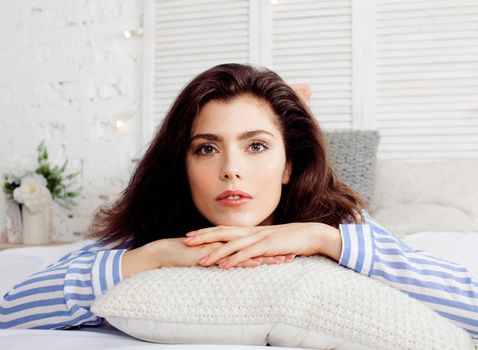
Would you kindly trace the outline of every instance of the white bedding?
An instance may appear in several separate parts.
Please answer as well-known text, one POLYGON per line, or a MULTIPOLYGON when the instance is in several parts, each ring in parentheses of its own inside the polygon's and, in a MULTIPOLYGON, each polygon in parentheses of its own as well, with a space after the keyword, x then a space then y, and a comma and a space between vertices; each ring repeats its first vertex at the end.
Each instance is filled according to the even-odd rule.
MULTIPOLYGON (((16 349, 27 350, 40 348, 57 349, 114 349, 120 347, 125 350, 152 347, 159 349, 189 349, 193 350, 212 349, 231 349, 249 350, 262 348, 257 346, 220 345, 198 344, 156 344, 144 342, 130 337, 108 325, 101 327, 87 327, 76 330, 59 331, 39 330, 0 330, 0 349, 16 349)), ((73 243, 49 247, 34 247, 11 249, 0 251, 0 292, 5 293, 15 284, 22 281, 31 274, 53 262, 63 255, 79 248, 89 243, 89 241, 81 241, 73 243)), ((455 232, 432 232, 428 231, 409 235, 403 240, 415 249, 422 250, 424 254, 429 254, 462 264, 468 268, 474 276, 478 276, 478 257, 476 253, 478 245, 478 232, 467 233, 455 232)), ((264 346, 264 349, 297 349, 280 347, 264 346)))
POLYGON ((478 279, 478 232, 471 232, 467 233, 461 232, 436 232, 429 231, 425 232, 421 232, 409 235, 402 240, 412 247, 417 250, 422 250, 421 254, 427 254, 458 263, 468 268, 472 275, 478 279))
POLYGON ((0 348, 11 350, 49 349, 54 350, 58 349, 79 350, 106 350, 111 349, 132 350, 141 349, 182 350, 257 350, 261 349, 292 350, 297 350, 297 348, 266 346, 240 345, 200 344, 161 344, 145 342, 128 336, 107 327, 108 328, 91 329, 78 331, 72 330, 64 330, 60 331, 48 330, 0 330, 0 348))

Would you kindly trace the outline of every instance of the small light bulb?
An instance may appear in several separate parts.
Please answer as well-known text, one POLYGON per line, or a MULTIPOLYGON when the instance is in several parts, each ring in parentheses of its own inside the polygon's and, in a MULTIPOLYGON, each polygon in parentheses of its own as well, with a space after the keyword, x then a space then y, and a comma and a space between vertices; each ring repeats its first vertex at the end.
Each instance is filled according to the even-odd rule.
POLYGON ((277 5, 278 4, 278 0, 270 0, 271 4, 273 5, 277 5))
POLYGON ((126 39, 130 39, 133 35, 132 31, 130 30, 125 30, 123 34, 126 39))
POLYGON ((117 119, 115 125, 117 129, 121 129, 124 125, 124 121, 120 119, 118 121, 117 119))

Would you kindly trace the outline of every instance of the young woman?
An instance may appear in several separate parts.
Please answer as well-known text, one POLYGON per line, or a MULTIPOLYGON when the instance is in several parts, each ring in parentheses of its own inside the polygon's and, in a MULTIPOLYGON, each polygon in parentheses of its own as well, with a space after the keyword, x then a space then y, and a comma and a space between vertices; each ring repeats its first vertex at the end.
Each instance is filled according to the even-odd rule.
POLYGON ((98 325, 103 321, 90 312, 90 306, 97 297, 131 275, 152 269, 170 266, 190 266, 249 267, 290 261, 296 256, 324 255, 351 269, 381 281, 419 300, 473 335, 478 336, 478 283, 465 267, 441 259, 418 253, 395 237, 369 216, 362 198, 342 182, 335 174, 328 157, 324 136, 306 104, 276 73, 248 65, 224 64, 212 68, 195 77, 178 96, 135 171, 128 185, 114 204, 97 212, 91 228, 91 235, 97 242, 69 254, 16 286, 4 296, 0 308, 0 327, 62 329, 80 325, 98 325))

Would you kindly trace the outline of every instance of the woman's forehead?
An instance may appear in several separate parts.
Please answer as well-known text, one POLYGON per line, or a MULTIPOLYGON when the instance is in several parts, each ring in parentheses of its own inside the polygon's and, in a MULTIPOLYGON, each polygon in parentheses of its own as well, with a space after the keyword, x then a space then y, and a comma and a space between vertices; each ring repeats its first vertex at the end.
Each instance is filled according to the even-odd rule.
MULTIPOLYGON (((258 137, 260 136, 273 139, 277 137, 272 133, 266 130, 251 130, 247 131, 241 132, 234 136, 235 135, 225 136, 228 137, 236 138, 241 141, 242 140, 246 140, 253 137, 258 137)), ((220 142, 224 142, 224 138, 221 134, 217 134, 208 132, 206 133, 194 133, 189 141, 192 142, 198 139, 204 139, 209 141, 220 142)))
POLYGON ((278 126, 278 119, 270 105, 267 101, 248 95, 242 95, 227 101, 217 100, 210 101, 203 106, 199 112, 193 123, 192 132, 192 136, 196 133, 218 133, 239 135, 254 130, 264 130, 270 133, 275 134, 280 133, 278 126))

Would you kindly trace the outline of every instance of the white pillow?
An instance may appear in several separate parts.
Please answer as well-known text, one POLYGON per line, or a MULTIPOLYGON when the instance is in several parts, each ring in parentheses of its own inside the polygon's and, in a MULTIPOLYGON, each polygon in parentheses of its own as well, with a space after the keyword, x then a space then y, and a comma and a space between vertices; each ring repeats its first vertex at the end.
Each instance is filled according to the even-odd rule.
POLYGON ((376 168, 374 194, 370 206, 370 212, 372 213, 381 208, 386 208, 398 204, 422 204, 431 203, 444 206, 457 208, 473 218, 478 220, 478 189, 476 177, 478 170, 478 158, 464 159, 425 160, 399 159, 378 159, 376 168))
POLYGON ((429 231, 425 231, 408 235, 402 240, 414 250, 419 251, 424 254, 440 258, 457 263, 467 268, 477 281, 478 279, 478 256, 477 252, 478 242, 478 232, 459 232, 453 231, 447 232, 429 231))
POLYGON ((455 207, 450 207, 442 205, 422 203, 420 204, 412 203, 406 204, 397 204, 378 209, 370 215, 391 232, 401 238, 413 233, 427 231, 450 231, 471 232, 475 230, 478 232, 478 221, 463 211, 455 207))
POLYGON ((465 350, 473 348, 471 338, 465 331, 405 294, 382 283, 357 273, 321 256, 297 257, 293 262, 279 265, 263 265, 256 268, 235 268, 224 270, 216 266, 211 267, 165 268, 144 272, 123 281, 95 302, 91 309, 95 314, 106 319, 113 326, 134 337, 149 341, 163 343, 197 343, 248 344, 328 349, 364 350, 369 349, 465 350))

